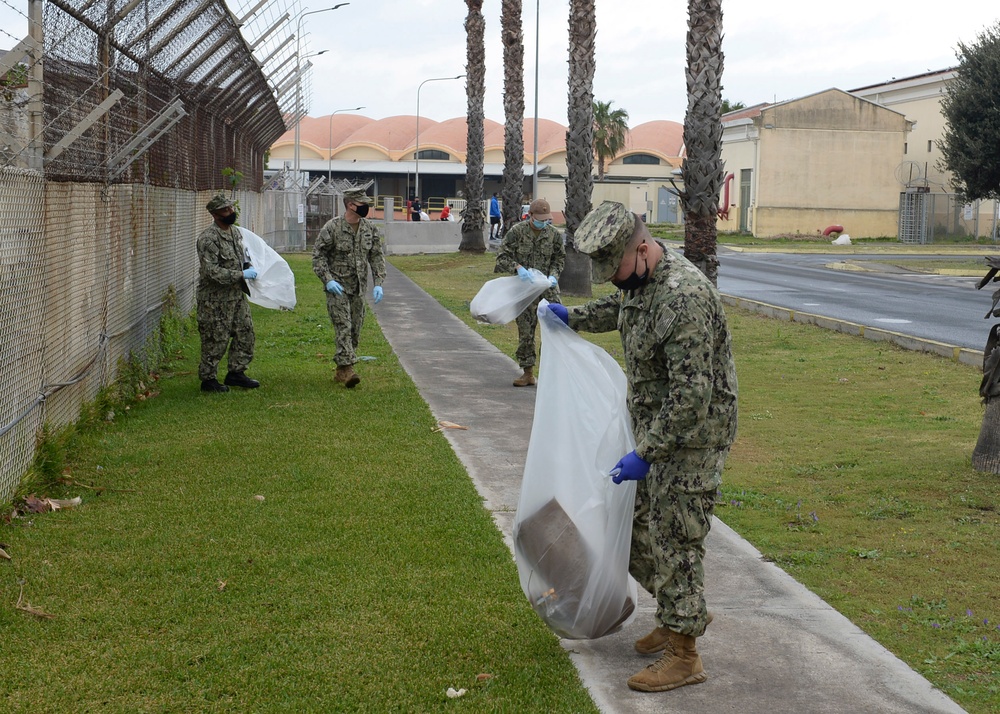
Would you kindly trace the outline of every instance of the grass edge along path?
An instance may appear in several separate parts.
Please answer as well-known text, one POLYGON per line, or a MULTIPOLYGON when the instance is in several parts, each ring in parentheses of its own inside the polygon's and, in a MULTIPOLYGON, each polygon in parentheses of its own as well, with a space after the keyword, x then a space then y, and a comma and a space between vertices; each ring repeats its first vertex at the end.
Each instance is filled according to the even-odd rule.
POLYGON ((462 466, 419 395, 369 313, 361 340, 360 385, 351 391, 332 384, 333 335, 320 285, 311 272, 308 255, 287 256, 297 277, 299 303, 292 313, 253 308, 257 335, 256 358, 247 373, 261 381, 261 389, 209 396, 197 390, 197 338, 187 341, 185 358, 159 377, 152 397, 94 429, 82 429, 72 438, 66 476, 92 489, 67 487, 47 496, 83 496, 80 508, 17 519, 0 527, 0 541, 13 560, 0 562, 0 670, 0 708, 5 712, 167 712, 597 711, 566 652, 524 600, 509 550, 462 466), (53 619, 40 618, 14 607, 21 598, 53 619), (468 690, 459 700, 446 697, 448 687, 468 690))
MULTIPOLYGON (((777 321, 728 307, 740 388, 740 429, 724 475, 716 515, 771 559, 972 713, 1000 711, 1000 489, 1000 477, 975 472, 969 464, 983 414, 978 395, 980 371, 948 360, 805 325, 777 321)), ((465 323, 504 352, 512 355, 517 343, 515 325, 480 325, 470 315, 467 304, 492 273, 495 255, 392 256, 389 260, 465 323)), ((618 333, 584 336, 622 360, 618 333)), ((581 304, 585 299, 563 298, 567 304, 581 304)), ((609 288, 595 285, 595 297, 609 288)))

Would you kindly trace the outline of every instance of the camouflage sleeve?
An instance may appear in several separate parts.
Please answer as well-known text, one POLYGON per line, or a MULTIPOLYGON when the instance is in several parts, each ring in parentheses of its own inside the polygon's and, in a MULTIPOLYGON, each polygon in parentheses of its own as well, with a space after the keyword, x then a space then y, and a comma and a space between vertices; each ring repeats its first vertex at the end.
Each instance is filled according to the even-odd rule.
POLYGON ((494 269, 494 273, 501 273, 512 274, 516 272, 517 261, 515 255, 514 247, 516 239, 516 233, 514 229, 510 229, 505 235, 498 251, 496 262, 494 269))
POLYGON ((238 283, 243 277, 242 271, 223 267, 220 255, 220 242, 218 233, 210 227, 200 235, 197 241, 197 249, 200 265, 200 275, 209 281, 221 286, 229 286, 238 283))
POLYGON ((381 286, 386 276, 386 270, 384 254, 384 239, 380 230, 377 226, 373 226, 373 232, 374 236, 368 257, 368 261, 371 267, 374 286, 381 286))
POLYGON ((312 265, 313 271, 325 286, 330 280, 334 279, 327 255, 332 248, 331 222, 328 222, 321 230, 314 246, 312 265))
POLYGON ((633 399, 644 400, 643 389, 658 393, 648 395, 648 400, 660 400, 660 408, 636 447, 636 454, 650 463, 666 461, 678 448, 704 448, 708 445, 705 433, 712 393, 713 353, 711 316, 706 312, 704 302, 694 295, 660 305, 650 330, 638 339, 647 341, 644 349, 649 351, 648 360, 656 365, 651 371, 663 377, 631 385, 633 399))
POLYGON ((605 297, 590 302, 584 305, 572 308, 568 310, 569 325, 573 330, 595 333, 606 332, 617 329, 620 306, 620 292, 615 292, 605 297))
POLYGON ((552 259, 547 274, 559 278, 564 269, 566 254, 562 236, 556 231, 556 236, 554 240, 552 259))

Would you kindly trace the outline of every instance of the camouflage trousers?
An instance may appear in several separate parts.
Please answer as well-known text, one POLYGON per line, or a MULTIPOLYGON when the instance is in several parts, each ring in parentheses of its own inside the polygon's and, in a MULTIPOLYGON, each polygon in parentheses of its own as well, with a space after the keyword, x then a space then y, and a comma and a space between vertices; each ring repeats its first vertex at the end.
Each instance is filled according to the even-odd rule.
POLYGON ((632 536, 630 571, 640 585, 657 598, 657 624, 685 635, 700 636, 705 632, 707 611, 704 595, 704 542, 710 530, 716 495, 728 450, 708 450, 680 449, 669 462, 653 463, 645 480, 638 482, 632 536))
POLYGON ((515 358, 521 368, 526 369, 534 367, 536 360, 535 334, 538 321, 537 310, 540 301, 544 296, 549 302, 560 303, 560 298, 543 295, 529 305, 515 320, 517 326, 519 342, 515 354, 515 358))
POLYGON ((198 369, 199 378, 204 381, 216 378, 219 364, 228 347, 228 372, 244 372, 253 359, 255 338, 249 303, 242 295, 239 300, 231 301, 200 301, 197 305, 197 320, 201 342, 201 358, 198 369))
POLYGON ((327 293, 327 306, 329 315, 335 331, 336 350, 334 360, 338 367, 352 366, 357 360, 355 352, 358 346, 365 315, 365 300, 363 294, 351 295, 345 293, 339 296, 332 293, 327 293))

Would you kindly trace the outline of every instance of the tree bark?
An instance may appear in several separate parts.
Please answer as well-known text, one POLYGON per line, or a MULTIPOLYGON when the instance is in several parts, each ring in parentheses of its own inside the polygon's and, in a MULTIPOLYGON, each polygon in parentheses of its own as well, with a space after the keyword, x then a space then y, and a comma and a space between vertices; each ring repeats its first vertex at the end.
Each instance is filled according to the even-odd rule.
POLYGON ((483 0, 466 0, 468 11, 465 25, 467 34, 467 154, 466 163, 467 169, 465 186, 466 206, 462 213, 462 238, 459 249, 463 252, 484 253, 486 249, 482 201, 484 181, 484 107, 485 85, 485 21, 481 11, 483 0))
POLYGON ((992 399, 987 402, 978 440, 972 456, 972 467, 980 472, 1000 474, 1000 399, 992 399))
POLYGON ((569 28, 568 111, 569 126, 566 137, 567 157, 566 201, 566 226, 567 254, 566 269, 560 279, 560 289, 569 295, 592 296, 589 258, 575 250, 574 233, 592 207, 594 149, 593 126, 593 80, 596 66, 595 51, 596 24, 595 13, 595 0, 570 0, 569 28), (579 267, 581 258, 586 261, 586 271, 579 267))
POLYGON ((522 0, 502 0, 501 34, 503 46, 504 76, 504 107, 505 113, 504 170, 501 194, 502 198, 502 233, 520 221, 524 182, 524 85, 522 11, 522 0))

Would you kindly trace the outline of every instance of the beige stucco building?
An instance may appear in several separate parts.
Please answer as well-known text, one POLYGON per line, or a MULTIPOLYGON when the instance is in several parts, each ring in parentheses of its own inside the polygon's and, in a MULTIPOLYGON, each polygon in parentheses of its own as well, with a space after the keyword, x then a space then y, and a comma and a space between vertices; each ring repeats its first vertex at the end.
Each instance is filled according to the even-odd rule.
POLYGON ((748 231, 757 236, 822 235, 830 226, 841 225, 847 233, 865 236, 892 236, 896 234, 899 192, 894 177, 912 123, 899 112, 838 89, 830 89, 805 97, 775 104, 753 107, 723 116, 723 159, 727 173, 720 201, 719 230, 748 231))

